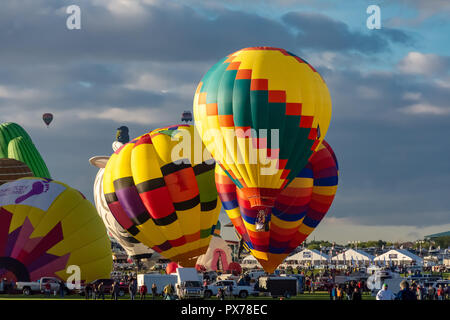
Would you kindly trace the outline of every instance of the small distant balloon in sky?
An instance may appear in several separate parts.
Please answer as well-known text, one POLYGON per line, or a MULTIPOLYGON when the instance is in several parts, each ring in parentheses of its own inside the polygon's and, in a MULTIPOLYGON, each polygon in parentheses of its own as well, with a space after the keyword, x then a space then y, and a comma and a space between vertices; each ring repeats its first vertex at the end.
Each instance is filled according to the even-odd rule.
POLYGON ((44 113, 42 117, 44 122, 47 126, 47 128, 52 121, 53 119, 53 114, 49 113, 44 113))

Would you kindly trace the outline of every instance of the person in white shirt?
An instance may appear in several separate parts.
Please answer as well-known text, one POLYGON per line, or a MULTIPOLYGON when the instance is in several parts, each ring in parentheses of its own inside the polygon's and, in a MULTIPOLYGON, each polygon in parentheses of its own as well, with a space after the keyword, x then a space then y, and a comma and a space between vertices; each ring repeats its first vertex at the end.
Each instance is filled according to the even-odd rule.
POLYGON ((376 296, 376 300, 393 300, 395 299, 395 295, 388 289, 388 285, 385 283, 384 285, 383 283, 382 289, 380 289, 376 296))

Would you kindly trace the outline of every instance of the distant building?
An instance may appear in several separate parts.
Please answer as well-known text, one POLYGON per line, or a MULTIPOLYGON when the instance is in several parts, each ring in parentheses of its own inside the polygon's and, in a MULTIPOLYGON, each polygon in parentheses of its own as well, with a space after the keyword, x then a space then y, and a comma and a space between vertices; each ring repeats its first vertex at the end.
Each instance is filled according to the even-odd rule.
POLYGON ((327 264, 328 260, 329 260, 329 256, 314 249, 305 249, 285 259, 284 266, 312 265, 320 265, 327 264))
POLYGON ((355 265, 353 266, 360 265, 364 265, 368 266, 371 264, 375 257, 366 252, 361 250, 349 249, 331 258, 331 262, 334 263, 344 265, 355 265))
POLYGON ((423 265, 423 259, 407 250, 403 249, 392 249, 374 258, 374 262, 377 264, 394 265, 403 265, 401 264, 410 265, 423 265))
POLYGON ((241 266, 244 268, 250 269, 257 268, 262 268, 261 264, 260 264, 256 258, 251 255, 247 255, 242 261, 241 266))

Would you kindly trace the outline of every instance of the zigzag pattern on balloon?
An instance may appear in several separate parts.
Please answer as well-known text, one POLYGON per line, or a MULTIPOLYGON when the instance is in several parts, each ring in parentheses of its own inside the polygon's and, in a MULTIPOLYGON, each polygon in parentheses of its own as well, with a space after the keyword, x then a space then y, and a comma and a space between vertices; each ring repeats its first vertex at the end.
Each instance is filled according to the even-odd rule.
POLYGON ((243 239, 246 246, 259 261, 266 271, 273 272, 280 263, 296 248, 300 245, 317 226, 331 206, 337 189, 338 177, 338 164, 334 153, 329 144, 323 141, 320 147, 311 157, 308 163, 292 182, 277 197, 274 205, 268 217, 269 231, 256 231, 255 225, 258 214, 258 210, 253 209, 245 195, 219 166, 216 169, 216 184, 219 195, 224 208, 237 231, 243 239))
POLYGON ((331 116, 331 102, 326 84, 316 70, 304 60, 293 54, 282 49, 267 47, 255 47, 240 50, 226 57, 213 66, 202 79, 197 88, 194 99, 194 114, 199 132, 212 155, 238 187, 242 189, 253 207, 260 206, 271 207, 278 193, 292 181, 306 164, 309 158, 321 143, 326 134, 331 116), (272 159, 277 162, 277 170, 273 175, 260 175, 261 163, 250 163, 249 156, 254 149, 268 161, 272 159), (279 146, 272 147, 272 139, 270 131, 265 136, 260 134, 259 129, 279 129, 279 146), (210 129, 218 129, 222 134, 209 143, 206 137, 210 129), (236 136, 231 136, 226 133, 227 129, 235 130, 236 136), (241 133, 249 129, 256 129, 251 135, 241 133), (218 150, 227 150, 222 153, 218 150))
POLYGON ((0 188, 0 278, 4 277, 18 281, 35 281, 44 276, 52 276, 65 280, 71 275, 65 271, 68 266, 75 265, 80 267, 80 280, 89 282, 99 278, 109 277, 112 267, 112 254, 106 230, 93 205, 78 191, 60 182, 35 177, 24 178, 3 184, 0 188))

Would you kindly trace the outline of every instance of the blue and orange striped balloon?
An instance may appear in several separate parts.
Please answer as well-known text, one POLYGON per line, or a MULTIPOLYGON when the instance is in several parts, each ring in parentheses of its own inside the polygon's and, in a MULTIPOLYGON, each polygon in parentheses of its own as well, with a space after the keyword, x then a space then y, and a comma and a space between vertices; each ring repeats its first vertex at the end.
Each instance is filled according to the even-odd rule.
POLYGON ((318 225, 329 209, 332 203, 337 189, 338 179, 338 165, 336 157, 332 149, 327 142, 323 141, 319 148, 313 154, 304 168, 282 192, 277 196, 274 206, 268 214, 259 215, 259 210, 252 209, 250 202, 221 167, 216 166, 216 186, 223 206, 235 228, 244 241, 245 246, 260 263, 266 271, 272 273, 277 267, 295 248, 299 246, 318 225), (266 221, 257 221, 261 217, 266 217, 266 221), (258 230, 258 225, 264 227, 258 230))

